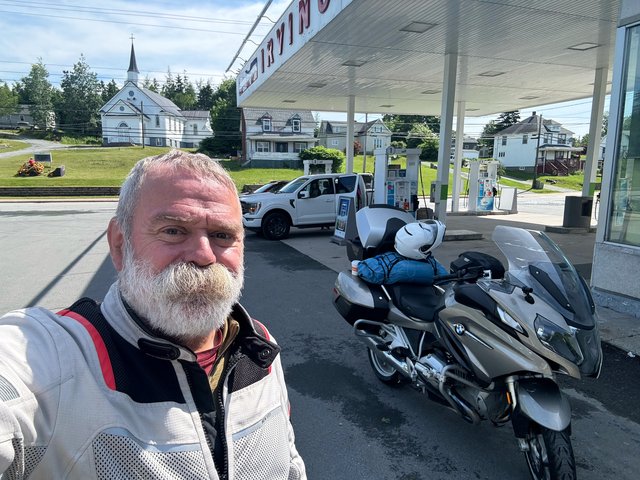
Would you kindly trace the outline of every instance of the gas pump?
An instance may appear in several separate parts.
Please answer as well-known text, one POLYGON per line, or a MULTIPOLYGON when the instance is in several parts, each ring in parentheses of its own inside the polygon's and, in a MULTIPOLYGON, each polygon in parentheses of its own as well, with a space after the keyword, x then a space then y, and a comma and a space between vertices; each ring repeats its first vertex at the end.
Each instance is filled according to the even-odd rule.
POLYGON ((385 204, 394 206, 415 214, 418 207, 418 184, 421 149, 402 149, 391 147, 377 149, 374 151, 375 157, 374 191, 373 198, 375 204, 385 204), (402 169, 400 164, 391 163, 396 155, 406 155, 406 168, 402 169))
POLYGON ((469 211, 492 211, 494 208, 494 199, 497 188, 497 176, 499 161, 471 161, 469 175, 469 211))

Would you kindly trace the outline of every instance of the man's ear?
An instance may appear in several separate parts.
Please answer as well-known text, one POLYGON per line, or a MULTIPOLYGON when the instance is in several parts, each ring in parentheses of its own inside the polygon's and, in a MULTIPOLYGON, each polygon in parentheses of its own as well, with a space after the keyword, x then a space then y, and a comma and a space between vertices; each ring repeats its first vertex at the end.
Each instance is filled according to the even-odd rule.
POLYGON ((112 218, 108 226, 107 233, 107 237, 109 245, 111 258, 115 268, 118 272, 122 270, 124 258, 124 236, 114 217, 112 218))

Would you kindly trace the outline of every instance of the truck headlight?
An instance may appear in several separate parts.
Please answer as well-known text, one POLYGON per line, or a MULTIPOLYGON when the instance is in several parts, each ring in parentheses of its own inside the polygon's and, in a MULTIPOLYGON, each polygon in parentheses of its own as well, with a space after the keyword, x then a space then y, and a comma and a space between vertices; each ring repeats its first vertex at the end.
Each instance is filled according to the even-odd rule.
POLYGON ((245 205, 244 213, 250 214, 252 215, 258 212, 261 206, 261 202, 258 202, 254 203, 247 203, 243 204, 245 205))
POLYGON ((584 358, 575 336, 576 328, 569 326, 567 330, 544 317, 538 314, 534 322, 534 328, 537 336, 541 343, 557 354, 578 365, 582 363, 584 358))

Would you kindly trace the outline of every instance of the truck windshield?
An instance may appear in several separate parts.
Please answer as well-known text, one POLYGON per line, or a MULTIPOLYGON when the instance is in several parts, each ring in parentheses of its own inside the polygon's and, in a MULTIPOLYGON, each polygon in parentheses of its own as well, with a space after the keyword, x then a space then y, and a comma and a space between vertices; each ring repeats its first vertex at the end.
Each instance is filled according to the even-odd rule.
POLYGON ((300 177, 294 180, 293 180, 281 188, 276 194, 287 193, 291 193, 295 192, 298 188, 308 181, 308 177, 300 177))

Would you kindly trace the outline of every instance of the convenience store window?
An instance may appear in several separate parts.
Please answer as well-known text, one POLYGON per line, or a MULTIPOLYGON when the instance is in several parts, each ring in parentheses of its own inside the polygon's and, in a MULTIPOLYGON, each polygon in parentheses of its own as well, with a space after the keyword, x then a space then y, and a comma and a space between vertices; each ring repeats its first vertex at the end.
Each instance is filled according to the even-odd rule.
POLYGON ((625 65, 621 95, 621 111, 616 136, 617 147, 614 160, 614 169, 612 183, 610 216, 607 240, 612 242, 635 246, 640 246, 640 25, 628 29, 625 48, 625 65))

